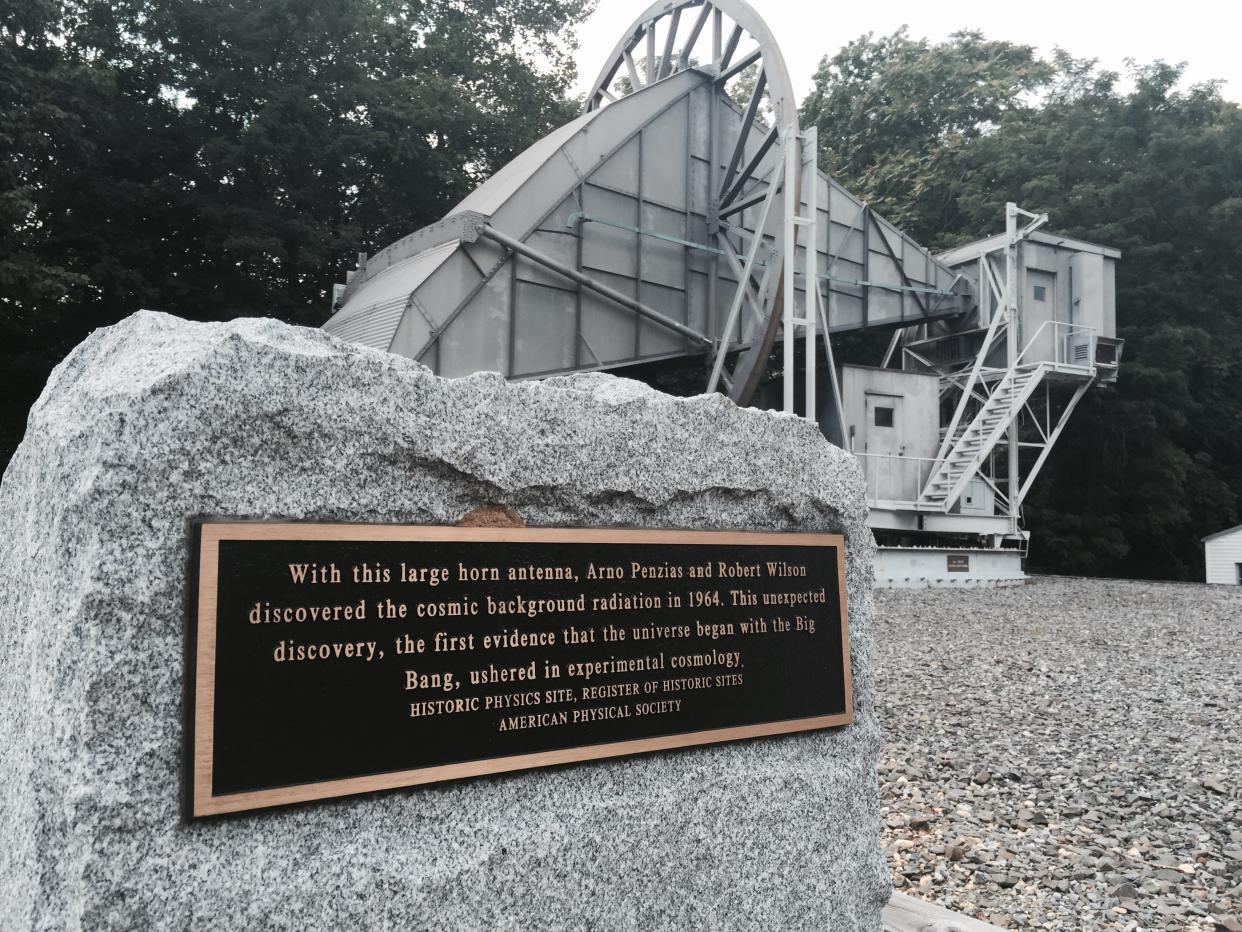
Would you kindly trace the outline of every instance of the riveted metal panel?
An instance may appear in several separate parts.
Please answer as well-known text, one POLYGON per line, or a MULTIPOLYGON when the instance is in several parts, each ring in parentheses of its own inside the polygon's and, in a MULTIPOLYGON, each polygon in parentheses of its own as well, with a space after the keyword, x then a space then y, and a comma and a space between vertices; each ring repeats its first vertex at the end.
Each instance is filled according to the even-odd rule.
MULTIPOLYGON (((635 314, 594 293, 584 291, 582 297, 582 335, 602 363, 631 359, 634 354, 635 336, 635 314)), ((593 277, 624 294, 635 296, 635 283, 632 278, 594 271, 593 277)))
MULTIPOLYGON (((646 235, 642 240, 642 274, 643 280, 675 288, 684 288, 686 255, 687 247, 646 235)), ((645 230, 682 238, 686 238, 684 213, 646 202, 642 210, 640 227, 645 230)))
POLYGON ((431 275, 404 302, 404 315, 399 327, 391 337, 391 344, 382 348, 405 355, 414 355, 425 345, 432 335, 433 324, 436 330, 441 330, 459 299, 459 295, 466 293, 481 280, 477 269, 465 254, 459 249, 451 252, 431 275))
POLYGON ((517 310, 514 316, 515 328, 513 377, 553 371, 568 371, 574 368, 573 342, 575 337, 575 317, 576 293, 524 282, 526 267, 523 263, 516 291, 517 310))
MULTIPOLYGON (((583 226, 582 267, 630 277, 629 290, 622 288, 623 293, 632 294, 632 279, 637 273, 639 234, 598 223, 588 223, 583 226)), ((597 216, 633 227, 638 225, 638 201, 633 197, 588 185, 583 190, 584 211, 590 216, 597 216)))
POLYGON ((702 272, 692 270, 688 277, 687 285, 688 313, 687 324, 700 332, 708 332, 709 324, 707 316, 707 275, 702 272))
POLYGON ((634 137, 622 144, 619 149, 588 174, 587 179, 594 184, 614 190, 632 194, 637 192, 640 148, 638 137, 634 137))
MULTIPOLYGON (((558 231, 536 230, 525 239, 525 243, 547 256, 563 264, 571 267, 575 266, 577 251, 577 237, 572 229, 564 228, 558 231)), ((562 289, 576 290, 576 284, 551 269, 533 262, 523 262, 520 267, 519 280, 541 284, 562 289)))
POLYGON ((643 182, 643 197, 676 209, 684 210, 685 204, 687 155, 686 148, 687 136, 686 127, 688 100, 684 99, 668 109, 642 132, 643 162, 645 168, 643 182))
POLYGON ((826 202, 833 219, 844 227, 849 225, 862 205, 861 201, 850 194, 838 185, 833 182, 830 186, 831 190, 830 199, 826 202))
POLYGON ((442 333, 438 343, 423 360, 427 365, 436 360, 438 373, 447 377, 461 377, 477 371, 497 371, 508 375, 509 299, 513 260, 509 260, 468 302, 442 333))
POLYGON ((837 214, 831 223, 829 231, 830 241, 830 253, 839 264, 843 264, 847 262, 861 264, 863 260, 863 237, 860 232, 862 221, 861 217, 852 229, 849 225, 850 220, 856 219, 854 214, 842 223, 838 223, 836 218, 842 215, 837 214))
MULTIPOLYGON (((640 322, 638 352, 639 356, 662 355, 686 349, 686 339, 666 328, 649 321, 644 320, 640 322)), ((682 320, 684 312, 684 294, 682 290, 670 288, 644 281, 639 288, 639 298, 642 302, 676 320, 682 320)))

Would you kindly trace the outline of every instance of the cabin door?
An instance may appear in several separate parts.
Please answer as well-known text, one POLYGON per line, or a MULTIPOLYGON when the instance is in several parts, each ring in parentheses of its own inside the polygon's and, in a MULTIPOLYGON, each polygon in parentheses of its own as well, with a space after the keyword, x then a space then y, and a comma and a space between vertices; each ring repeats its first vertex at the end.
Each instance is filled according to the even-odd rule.
POLYGON ((867 465, 868 488, 873 498, 890 501, 912 501, 918 497, 918 461, 905 458, 906 442, 903 418, 903 400, 901 396, 867 392, 865 397, 864 460, 867 465))

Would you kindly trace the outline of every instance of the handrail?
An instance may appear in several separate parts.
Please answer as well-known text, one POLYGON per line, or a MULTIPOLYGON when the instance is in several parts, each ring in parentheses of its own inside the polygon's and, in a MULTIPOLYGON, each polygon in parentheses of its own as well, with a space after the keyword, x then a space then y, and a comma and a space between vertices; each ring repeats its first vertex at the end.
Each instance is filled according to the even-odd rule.
POLYGON ((908 456, 904 454, 851 451, 858 458, 867 478, 869 500, 880 500, 880 492, 895 486, 897 490, 897 497, 883 497, 884 501, 900 501, 913 504, 918 502, 925 482, 935 468, 937 461, 931 457, 908 456))
POLYGON ((850 451, 853 455, 863 457, 888 458, 898 460, 913 462, 927 462, 934 463, 939 462, 935 457, 921 457, 911 456, 904 454, 882 453, 875 453, 859 451, 850 451))
POLYGON ((985 358, 997 336, 1002 319, 1006 321, 1006 326, 1011 326, 1007 314, 996 313, 990 323, 982 345, 977 355, 960 400, 954 411, 947 433, 938 450, 937 459, 942 459, 947 456, 951 445, 949 441, 959 424, 972 396, 974 386, 977 380, 985 358))
MULTIPOLYGON (((900 454, 849 451, 855 456, 876 461, 877 467, 884 461, 915 464, 917 468, 909 477, 914 480, 910 488, 902 488, 903 493, 913 492, 912 496, 897 498, 885 498, 881 500, 895 502, 904 502, 911 505, 919 505, 921 500, 925 481, 923 470, 933 471, 940 461, 932 457, 919 457, 900 454)), ((977 477, 986 483, 996 497, 996 501, 1007 507, 1009 499, 987 475, 980 473, 977 477)), ((868 473, 869 490, 868 495, 869 500, 880 500, 871 486, 871 474, 868 473)), ((901 484, 905 485, 905 476, 899 475, 895 476, 901 484)), ((865 470, 868 464, 864 461, 863 465, 865 470)), ((881 477, 878 473, 876 479, 881 477)))
POLYGON ((1056 332, 1058 328, 1064 327, 1068 329, 1061 339, 1071 336, 1074 332, 1084 332, 1098 335, 1098 328, 1050 319, 1043 322, 1023 348, 1014 361, 1013 367, 1016 368, 1042 334, 1045 328, 1052 324, 1054 332, 1053 338, 1054 342, 1055 362, 1059 364, 1065 364, 1061 358, 1062 348, 1056 332))

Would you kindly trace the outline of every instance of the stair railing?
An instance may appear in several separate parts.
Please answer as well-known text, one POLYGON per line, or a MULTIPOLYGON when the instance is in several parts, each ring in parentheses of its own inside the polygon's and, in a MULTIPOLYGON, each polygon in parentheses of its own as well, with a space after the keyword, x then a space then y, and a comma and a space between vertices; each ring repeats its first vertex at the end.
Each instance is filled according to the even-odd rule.
MULTIPOLYGON (((1070 337, 1077 333, 1086 333, 1092 337, 1092 345, 1094 345, 1094 336, 1098 333, 1097 328, 1050 319, 1043 322, 1023 348, 1014 362, 1013 368, 1017 368, 1042 335, 1045 329, 1051 326, 1053 330, 1054 363, 1061 364, 1068 364, 1069 360, 1062 357, 1067 355, 1065 349, 1070 337)), ((1091 368, 1094 368, 1094 354, 1092 354, 1091 368)))
POLYGON ((982 345, 976 357, 969 376, 962 391, 962 395, 936 456, 937 461, 943 459, 952 445, 952 439, 955 432, 972 396, 974 387, 979 377, 985 359, 1000 329, 1000 325, 1006 314, 998 313, 993 316, 982 345))

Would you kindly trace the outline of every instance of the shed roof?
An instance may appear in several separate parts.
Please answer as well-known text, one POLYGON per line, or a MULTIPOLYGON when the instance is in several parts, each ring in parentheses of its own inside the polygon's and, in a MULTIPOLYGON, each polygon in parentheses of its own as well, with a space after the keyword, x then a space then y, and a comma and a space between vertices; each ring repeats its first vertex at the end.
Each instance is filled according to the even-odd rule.
MULTIPOLYGON (((1118 259, 1123 254, 1116 248, 1064 236, 1044 230, 1035 230, 1027 238, 1031 241, 1054 247, 1061 247, 1080 252, 1099 254, 1107 258, 1118 259)), ((1005 234, 997 234, 990 237, 962 245, 938 254, 935 258, 950 265, 956 265, 1003 247, 1006 239, 1005 234)))
POLYGON ((1220 531, 1213 534, 1201 538, 1201 542, 1205 543, 1231 534, 1235 532, 1242 531, 1242 524, 1220 531))

